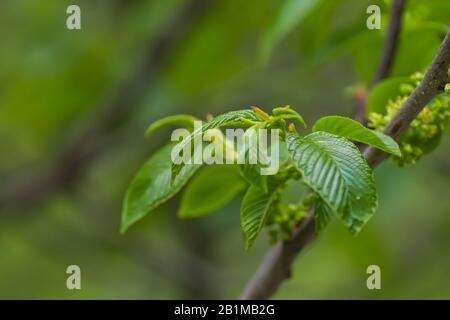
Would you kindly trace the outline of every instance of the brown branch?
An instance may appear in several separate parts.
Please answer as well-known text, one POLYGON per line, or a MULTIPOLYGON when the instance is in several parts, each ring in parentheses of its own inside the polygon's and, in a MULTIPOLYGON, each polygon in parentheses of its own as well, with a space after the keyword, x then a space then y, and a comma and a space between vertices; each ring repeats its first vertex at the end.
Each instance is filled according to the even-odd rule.
POLYGON ((315 238, 315 225, 313 215, 311 209, 308 217, 294 230, 292 235, 289 240, 282 242, 278 242, 267 254, 254 275, 248 283, 241 295, 240 299, 244 300, 267 299, 275 293, 282 282, 290 277, 291 273, 291 267, 296 257, 304 248, 308 244, 315 238))
MULTIPOLYGON (((296 257, 314 238, 314 219, 311 211, 309 215, 293 232, 293 234, 289 240, 284 242, 280 242, 271 249, 244 290, 240 298, 243 299, 266 299, 271 297, 276 291, 283 281, 290 277, 291 266, 296 257)), ((387 126, 385 132, 397 139, 408 127, 411 122, 433 97, 443 91, 445 85, 449 80, 448 71, 450 67, 450 30, 446 36, 438 52, 421 83, 402 106, 398 113, 387 126)), ((387 158, 386 154, 373 148, 368 148, 365 153, 366 159, 371 166, 374 167, 387 158)))
POLYGON ((388 31, 384 41, 383 47, 379 64, 377 70, 373 79, 369 85, 369 88, 372 88, 375 84, 384 79, 388 77, 390 73, 394 59, 395 53, 398 43, 398 39, 400 34, 403 12, 405 5, 405 0, 395 0, 392 5, 392 7, 388 31))
POLYGON ((82 132, 74 139, 67 139, 64 148, 50 165, 39 168, 34 172, 15 177, 0 189, 0 210, 17 208, 31 205, 38 201, 43 199, 61 188, 72 185, 79 178, 85 167, 89 165, 107 146, 107 134, 125 122, 148 90, 151 83, 155 81, 178 44, 183 38, 193 21, 201 15, 212 1, 208 0, 191 0, 172 15, 162 25, 160 34, 153 41, 149 40, 148 45, 143 51, 143 60, 135 66, 134 72, 126 79, 118 90, 99 106, 95 109, 96 113, 86 127, 85 122, 82 132))
MULTIPOLYGON (((438 52, 431 65, 425 74, 424 78, 414 92, 408 98, 404 103, 396 115, 383 131, 395 139, 398 139, 420 112, 431 100, 436 95, 444 91, 446 83, 450 81, 448 72, 450 67, 450 31, 444 39, 438 52)), ((387 154, 369 146, 364 153, 370 165, 374 167, 387 158, 387 154)))
MULTIPOLYGON (((406 0, 395 0, 392 5, 388 31, 387 32, 384 41, 381 53, 381 57, 374 77, 368 87, 369 90, 373 88, 378 82, 388 77, 391 71, 395 55, 401 28, 402 18, 406 0)), ((368 92, 363 92, 365 93, 356 96, 354 115, 354 119, 364 124, 366 123, 365 115, 366 111, 366 101, 368 92)))

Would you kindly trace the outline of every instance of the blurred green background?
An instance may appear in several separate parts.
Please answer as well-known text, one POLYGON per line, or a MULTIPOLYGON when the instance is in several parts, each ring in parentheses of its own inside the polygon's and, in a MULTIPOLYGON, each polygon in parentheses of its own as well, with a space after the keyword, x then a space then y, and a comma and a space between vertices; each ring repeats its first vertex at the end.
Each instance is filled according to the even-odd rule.
MULTIPOLYGON (((0 298, 93 299, 236 298, 270 246, 265 233, 250 252, 244 252, 239 224, 239 198, 213 214, 196 220, 177 220, 178 196, 144 219, 122 237, 119 231, 122 198, 131 178, 149 155, 168 140, 170 129, 164 129, 148 140, 143 137, 146 126, 155 119, 177 113, 190 113, 200 117, 254 105, 265 109, 290 104, 311 123, 320 116, 332 114, 351 115, 355 103, 351 95, 352 89, 369 83, 377 65, 389 15, 390 1, 333 0, 302 1, 301 15, 285 8, 287 0, 210 0, 194 8, 176 28, 172 27, 186 7, 199 0, 117 0, 75 1, 1 0, 0 7, 0 193, 16 187, 16 179, 26 186, 42 168, 52 168, 60 153, 87 130, 94 132, 80 141, 100 151, 72 174, 61 176, 56 188, 48 188, 53 180, 39 179, 32 192, 7 203, 0 198, 0 298), (114 124, 107 127, 90 129, 108 101, 116 99, 124 84, 138 73, 142 61, 150 61, 153 76, 134 79, 143 90, 125 90, 130 96, 114 124), (66 267, 72 264, 80 265, 82 274, 82 291, 66 289, 66 267), (367 30, 366 25, 366 7, 377 3, 382 10, 382 30, 367 30), (70 3, 81 6, 82 30, 66 29, 66 8, 70 3), (156 59, 146 54, 149 48, 163 56, 156 59), (169 45, 154 48, 162 39, 170 39, 169 45), (44 189, 43 196, 34 196, 44 189)), ((437 150, 415 166, 399 169, 388 161, 376 170, 376 178, 380 194, 380 208, 366 228, 355 238, 336 220, 296 261, 292 279, 284 284, 274 298, 286 299, 335 298, 450 298, 450 134, 446 134, 437 150), (380 265, 382 275, 382 290, 369 291, 366 287, 366 267, 372 264, 380 265)), ((450 2, 446 0, 409 0, 407 5, 393 76, 406 76, 424 69, 431 62, 450 20, 450 2)), ((70 169, 70 158, 62 162, 70 169)))

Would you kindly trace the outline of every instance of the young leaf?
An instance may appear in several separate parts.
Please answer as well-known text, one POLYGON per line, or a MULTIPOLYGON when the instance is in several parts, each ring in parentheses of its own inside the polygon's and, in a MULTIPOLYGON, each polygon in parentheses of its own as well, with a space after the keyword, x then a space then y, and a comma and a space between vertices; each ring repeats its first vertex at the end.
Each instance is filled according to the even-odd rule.
POLYGON ((245 110, 239 110, 228 112, 224 114, 218 116, 211 121, 206 123, 201 127, 196 129, 185 139, 181 142, 180 149, 193 141, 194 137, 202 134, 208 130, 225 126, 242 126, 247 127, 252 122, 260 122, 259 117, 251 110, 247 109, 245 110))
POLYGON ((152 135, 156 130, 162 127, 169 125, 173 125, 185 128, 192 131, 194 126, 194 121, 198 120, 198 119, 190 115, 182 114, 178 114, 180 115, 175 115, 166 117, 158 120, 152 123, 148 128, 145 133, 145 136, 148 137, 152 135))
POLYGON ((225 126, 242 126, 246 127, 249 126, 249 122, 257 122, 261 120, 252 110, 248 109, 238 110, 228 112, 220 115, 216 117, 211 121, 207 123, 202 126, 201 131, 204 132, 210 129, 217 128, 225 126))
POLYGON ((239 168, 235 165, 214 165, 204 167, 192 180, 188 185, 182 197, 180 209, 177 215, 181 218, 193 218, 205 215, 218 209, 224 205, 238 193, 244 189, 246 185, 239 173, 239 168))
POLYGON ((391 154, 401 157, 401 152, 397 143, 390 137, 380 132, 368 129, 358 122, 350 118, 339 116, 328 116, 319 119, 314 125, 312 129, 313 132, 324 131, 354 141, 356 141, 367 144, 391 154))
POLYGON ((293 161, 302 175, 303 181, 316 192, 326 203, 344 222, 352 233, 357 233, 371 217, 377 208, 377 194, 372 171, 355 145, 344 138, 324 132, 315 132, 304 137, 294 133, 289 133, 287 137, 287 144, 293 161))
MULTIPOLYGON (((261 122, 259 118, 252 110, 247 109, 243 110, 232 111, 218 116, 211 121, 196 129, 187 137, 181 141, 178 145, 181 150, 186 147, 192 143, 199 135, 202 137, 204 133, 208 130, 225 126, 240 126, 247 127, 253 123, 261 122)), ((172 180, 176 178, 184 164, 172 164, 172 173, 173 175, 172 180)))
POLYGON ((242 177, 250 184, 258 188, 264 192, 268 192, 267 180, 267 176, 265 176, 261 175, 261 168, 259 165, 255 164, 250 164, 247 163, 239 165, 242 177))
POLYGON ((278 107, 273 109, 272 112, 274 116, 274 118, 289 119, 294 119, 298 121, 306 130, 307 126, 307 125, 304 119, 299 113, 294 110, 288 105, 289 106, 282 107, 278 107))
POLYGON ((121 231, 123 233, 133 224, 142 218, 158 206, 166 201, 176 194, 187 182, 200 167, 200 165, 188 165, 184 166, 172 184, 170 183, 171 175, 171 152, 173 145, 171 144, 165 146, 152 156, 144 165, 136 175, 128 189, 124 201, 122 214, 121 231))
POLYGON ((240 169, 242 177, 250 184, 255 186, 259 188, 264 192, 268 192, 267 180, 267 176, 261 174, 261 165, 257 163, 252 162, 251 159, 253 159, 253 161, 264 158, 264 154, 259 152, 258 141, 258 132, 259 128, 257 126, 253 126, 245 132, 244 139, 247 139, 244 145, 240 152, 243 153, 245 160, 244 164, 240 165, 240 169))
POLYGON ((240 171, 242 176, 249 184, 254 186, 258 188, 263 192, 266 193, 268 192, 267 177, 266 175, 261 175, 260 171, 261 169, 259 165, 255 164, 250 164, 247 163, 240 165, 240 171))
POLYGON ((241 206, 240 215, 241 227, 243 231, 245 244, 245 250, 249 250, 252 246, 256 238, 259 234, 261 230, 265 225, 270 214, 275 210, 277 202, 279 198, 279 190, 282 185, 283 184, 273 179, 269 179, 269 192, 265 193, 259 188, 253 185, 249 187, 242 201, 241 206))
MULTIPOLYGON (((241 165, 240 164, 241 174, 248 183, 255 186, 259 188, 264 192, 268 192, 268 175, 262 175, 261 172, 262 167, 258 164, 250 164, 248 161, 248 154, 246 154, 246 163, 241 165)), ((279 141, 279 157, 278 159, 280 170, 289 164, 291 160, 285 141, 279 141)), ((249 152, 253 151, 250 148, 249 152)))

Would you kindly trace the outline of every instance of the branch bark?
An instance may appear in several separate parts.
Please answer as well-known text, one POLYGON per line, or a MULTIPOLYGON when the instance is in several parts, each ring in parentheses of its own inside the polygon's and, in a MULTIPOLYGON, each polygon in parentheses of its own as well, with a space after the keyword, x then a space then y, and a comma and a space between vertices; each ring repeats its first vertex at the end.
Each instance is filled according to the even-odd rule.
POLYGON ((398 40, 400 33, 403 13, 405 5, 405 0, 395 0, 392 5, 391 15, 389 24, 389 28, 386 37, 385 37, 382 51, 380 61, 378 65, 377 70, 373 79, 369 85, 369 89, 373 87, 375 84, 389 76, 394 60, 395 52, 398 45, 398 40))
POLYGON ((62 150, 56 158, 50 165, 44 166, 18 177, 13 177, 9 182, 0 188, 0 210, 21 208, 31 205, 64 187, 69 186, 78 180, 84 168, 94 161, 97 156, 108 146, 105 137, 115 128, 124 123, 147 91, 150 83, 155 81, 167 62, 170 56, 193 22, 202 14, 213 1, 209 0, 191 0, 172 16, 162 25, 161 31, 154 41, 149 40, 147 46, 143 51, 143 60, 138 63, 128 79, 124 81, 117 92, 95 109, 93 119, 82 131, 75 139, 67 139, 62 150))
MULTIPOLYGON (((399 111, 389 124, 385 128, 384 132, 397 140, 404 131, 408 128, 410 124, 417 116, 426 104, 436 95, 444 91, 446 83, 449 82, 450 54, 450 31, 444 39, 439 50, 432 63, 425 74, 424 78, 414 92, 408 98, 402 106, 399 111)), ((387 154, 380 152, 376 149, 372 147, 368 147, 365 151, 365 155, 370 165, 374 167, 387 158, 387 154)))
POLYGON ((315 228, 314 217, 311 209, 308 215, 294 231, 290 239, 283 242, 279 242, 268 252, 263 261, 245 288, 240 297, 241 300, 245 300, 268 299, 276 292, 280 284, 291 276, 291 267, 296 257, 304 248, 308 244, 316 237, 315 228))
MULTIPOLYGON (((310 215, 293 232, 293 234, 288 241, 277 243, 266 256, 256 272, 247 285, 239 299, 268 299, 276 292, 278 288, 285 279, 289 278, 291 266, 297 256, 314 238, 314 218, 310 209, 310 215)), ((448 72, 450 67, 450 30, 446 36, 437 54, 425 75, 424 79, 403 105, 396 116, 392 120, 385 129, 385 133, 397 138, 406 130, 411 122, 433 97, 444 90, 445 85, 449 80, 448 72)), ((365 153, 366 160, 374 168, 382 161, 387 158, 387 154, 372 148, 368 148, 365 153)))

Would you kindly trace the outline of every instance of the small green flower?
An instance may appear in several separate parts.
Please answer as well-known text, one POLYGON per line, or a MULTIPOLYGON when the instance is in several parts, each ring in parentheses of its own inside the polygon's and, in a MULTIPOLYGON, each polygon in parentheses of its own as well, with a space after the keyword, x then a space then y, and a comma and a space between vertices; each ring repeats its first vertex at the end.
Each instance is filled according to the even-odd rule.
POLYGON ((445 87, 445 93, 450 94, 450 83, 447 83, 445 87))
POLYGON ((267 223, 268 229, 269 238, 271 242, 279 240, 279 239, 286 240, 291 236, 292 231, 299 222, 306 216, 308 211, 309 205, 305 205, 305 202, 308 202, 312 197, 316 197, 316 195, 307 194, 301 203, 294 204, 292 203, 284 206, 280 202, 277 208, 273 213, 267 223))
MULTIPOLYGON (((404 132, 399 142, 403 157, 392 157, 393 161, 400 166, 416 163, 421 157, 433 148, 429 146, 436 143, 450 121, 450 96, 443 94, 434 98, 419 114, 411 123, 410 127, 404 132)), ((368 117, 368 126, 378 131, 383 131, 384 127, 388 124, 397 113, 407 99, 409 94, 416 88, 409 84, 401 84, 400 91, 403 94, 388 102, 386 108, 386 114, 376 113, 370 113, 368 117)), ((418 85, 423 78, 423 74, 416 73, 410 77, 418 85)), ((445 89, 446 93, 450 92, 449 84, 447 84, 445 89)))

